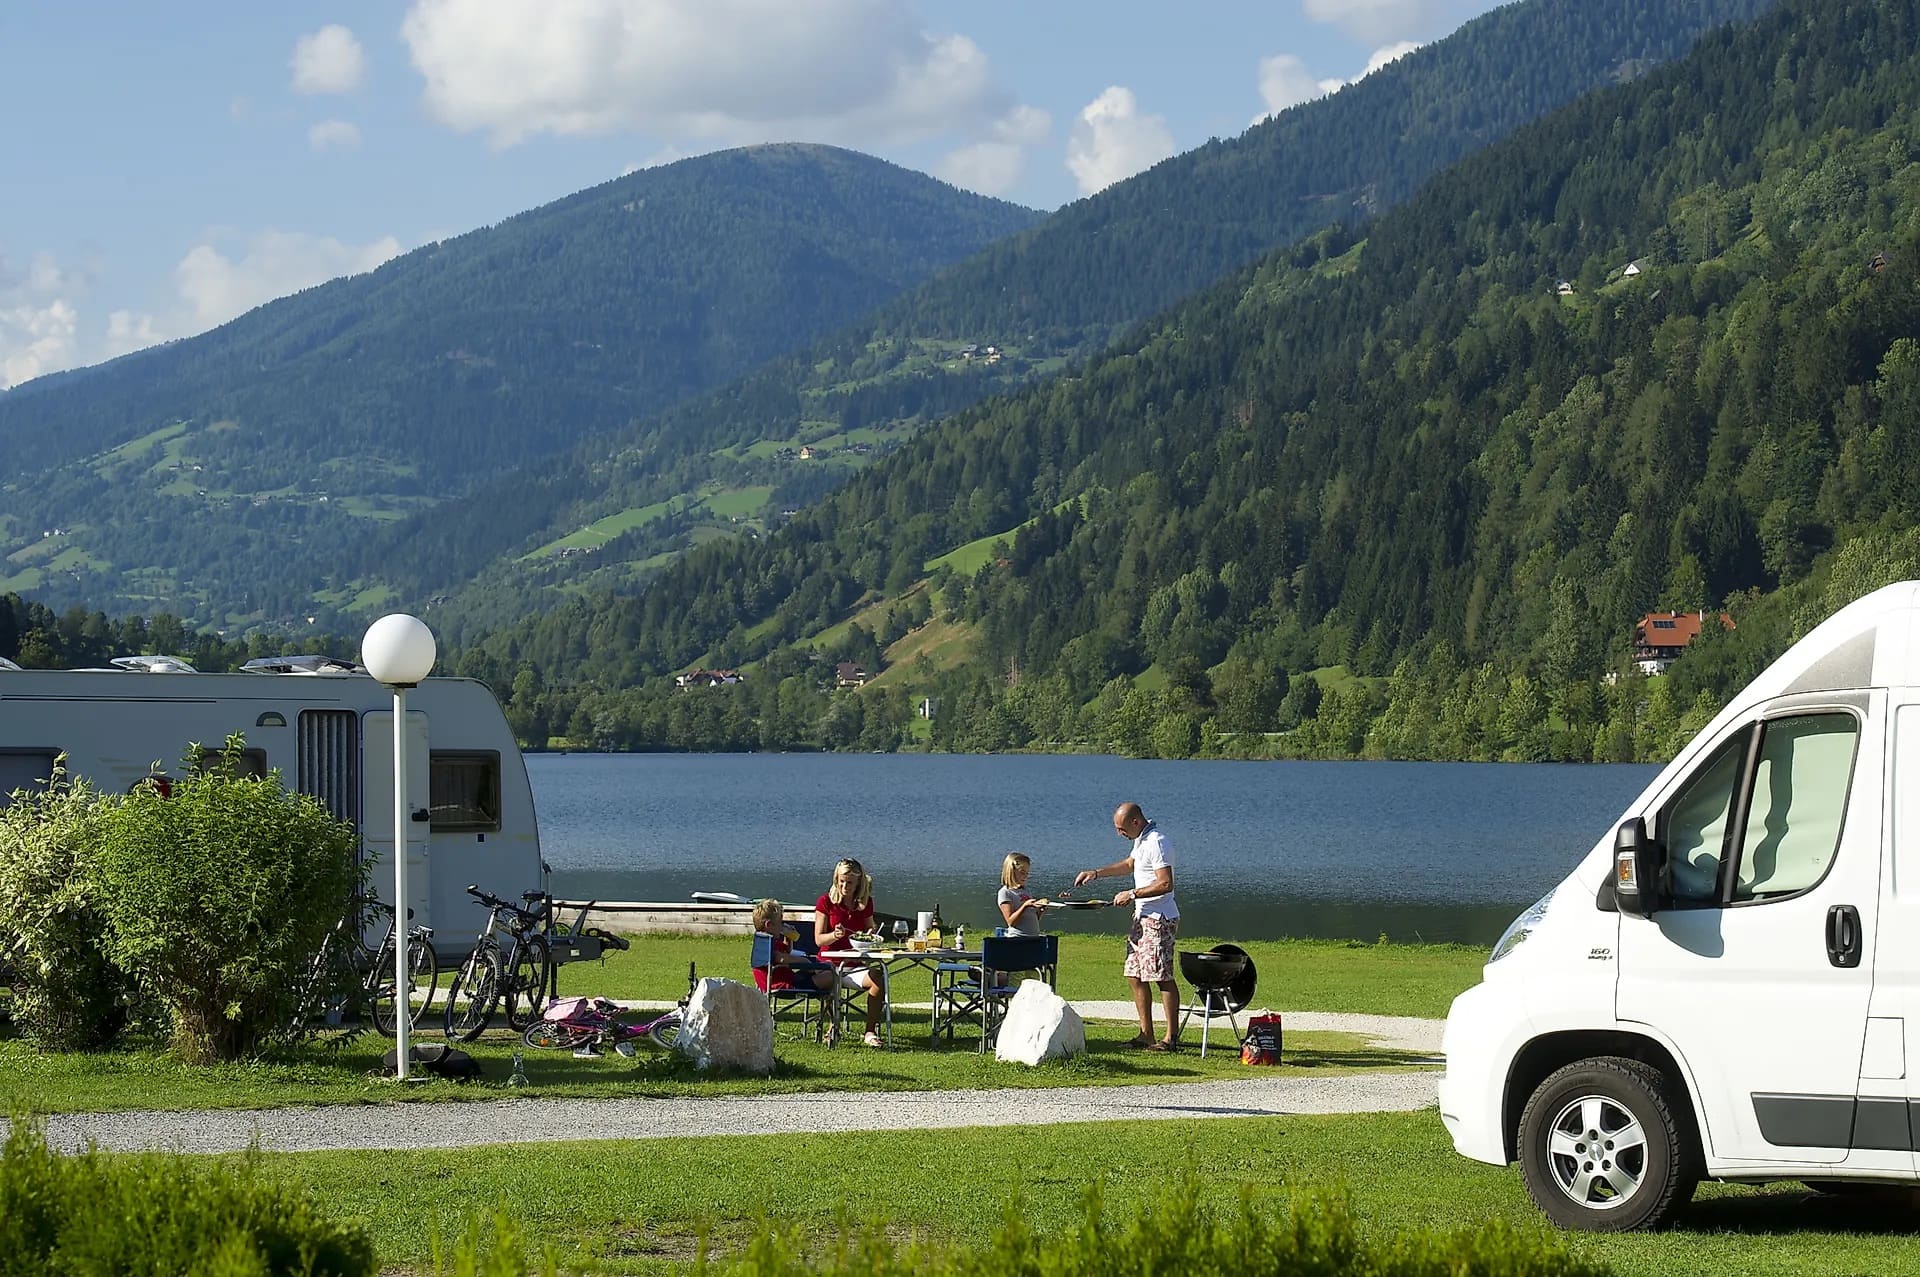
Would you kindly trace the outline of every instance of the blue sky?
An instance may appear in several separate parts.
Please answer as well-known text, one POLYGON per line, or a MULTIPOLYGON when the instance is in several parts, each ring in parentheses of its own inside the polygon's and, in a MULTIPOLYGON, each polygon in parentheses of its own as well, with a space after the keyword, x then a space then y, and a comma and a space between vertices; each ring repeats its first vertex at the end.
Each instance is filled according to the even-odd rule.
POLYGON ((1444 35, 1494 0, 1158 0, 983 0, 944 6, 912 0, 451 0, 155 5, 148 0, 22 1, 0 7, 0 117, 10 122, 0 149, 0 387, 209 329, 265 301, 642 167, 733 145, 774 140, 824 141, 868 152, 986 193, 1049 210, 1216 136, 1234 136, 1264 114, 1347 83, 1393 53, 1444 35))

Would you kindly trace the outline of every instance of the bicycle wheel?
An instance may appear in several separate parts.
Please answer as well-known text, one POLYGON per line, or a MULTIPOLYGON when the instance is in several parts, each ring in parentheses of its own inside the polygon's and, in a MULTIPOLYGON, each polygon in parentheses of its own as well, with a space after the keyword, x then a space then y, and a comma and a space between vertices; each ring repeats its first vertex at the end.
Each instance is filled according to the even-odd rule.
POLYGON ((364 987, 370 1017, 375 1030, 384 1036, 393 1037, 395 1032, 394 997, 394 969, 395 953, 392 938, 390 935, 379 948, 367 973, 364 987))
POLYGON ((596 1036, 595 1031, 572 1027, 556 1022, 541 1020, 530 1025, 523 1034, 523 1040, 527 1046, 540 1049, 572 1049, 582 1045, 596 1036))
POLYGON ((517 1030, 524 1029, 537 1018, 545 1005, 551 971, 550 952, 545 941, 537 936, 523 938, 515 953, 511 970, 504 988, 505 1008, 509 1026, 517 1030))
POLYGON ((486 1028, 501 991, 503 979, 500 956, 496 948, 488 944, 473 951, 455 974, 449 988, 443 1015, 444 1032, 453 1041, 473 1041, 486 1028))
POLYGON ((651 1042, 659 1048, 671 1050, 677 1043, 682 1025, 681 1015, 677 1012, 669 1012, 647 1025, 646 1035, 651 1042))
POLYGON ((295 998, 288 1025, 288 1038, 297 1038, 310 1029, 319 1018, 323 1007, 328 986, 328 977, 334 966, 337 932, 330 932, 323 940, 309 965, 295 998))
POLYGON ((407 953, 412 984, 411 996, 419 1000, 413 1004, 412 1024, 417 1027, 429 1011, 436 993, 440 974, 436 955, 429 938, 419 935, 409 936, 407 953))

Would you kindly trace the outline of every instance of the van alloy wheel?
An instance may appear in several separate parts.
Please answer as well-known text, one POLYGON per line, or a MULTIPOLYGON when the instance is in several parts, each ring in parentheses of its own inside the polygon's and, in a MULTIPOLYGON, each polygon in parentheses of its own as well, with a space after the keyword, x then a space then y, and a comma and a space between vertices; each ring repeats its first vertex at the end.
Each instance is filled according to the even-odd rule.
POLYGON ((1528 1100, 1520 1125, 1520 1159, 1529 1196, 1559 1226, 1597 1231, 1622 1231, 1663 1226, 1691 1197, 1694 1184, 1691 1129, 1670 1099, 1667 1079, 1654 1067, 1625 1057, 1600 1057, 1570 1064, 1548 1077, 1528 1100))
POLYGON ((1549 1124, 1547 1155, 1549 1170, 1558 1188, 1572 1201, 1599 1211, 1623 1207, 1641 1187, 1646 1170, 1647 1142, 1645 1133, 1632 1113, 1607 1095, 1593 1094, 1578 1097, 1562 1109, 1549 1124))

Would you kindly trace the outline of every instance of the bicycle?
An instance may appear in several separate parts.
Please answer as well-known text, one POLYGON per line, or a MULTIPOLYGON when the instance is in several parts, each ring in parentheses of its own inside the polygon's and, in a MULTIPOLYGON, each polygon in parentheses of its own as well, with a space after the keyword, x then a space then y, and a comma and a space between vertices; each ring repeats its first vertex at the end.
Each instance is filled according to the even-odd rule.
POLYGON ((633 1041, 643 1039, 658 1048, 671 1049, 677 1042, 691 996, 697 984, 696 966, 689 962, 688 991, 669 1011, 641 1024, 620 1019, 628 1010, 603 997, 582 997, 562 999, 549 1006, 541 1018, 522 1033, 525 1045, 538 1049, 573 1049, 577 1055, 590 1056, 601 1054, 599 1048, 611 1039, 615 1050, 624 1055, 633 1055, 633 1041))
MULTIPOLYGON (((289 1027, 290 1037, 316 1026, 315 1022, 336 1012, 342 1020, 365 1014, 379 1033, 391 1037, 396 1031, 395 955, 396 914, 392 906, 373 898, 354 897, 342 917, 328 933, 308 967, 289 1027), (368 946, 365 935, 368 914, 386 918, 386 926, 378 945, 368 946)), ((406 997, 410 1009, 409 1026, 419 1025, 437 993, 439 969, 432 943, 433 929, 415 924, 407 930, 406 947, 409 981, 406 997)))

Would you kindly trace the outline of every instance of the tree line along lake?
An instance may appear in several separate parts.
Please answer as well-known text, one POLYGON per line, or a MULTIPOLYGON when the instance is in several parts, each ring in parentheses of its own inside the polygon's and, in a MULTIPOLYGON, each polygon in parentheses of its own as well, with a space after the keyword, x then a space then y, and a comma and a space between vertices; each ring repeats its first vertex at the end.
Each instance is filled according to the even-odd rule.
MULTIPOLYGON (((1457 764, 1366 762, 1142 761, 1107 756, 859 754, 536 754, 526 758, 554 890, 569 898, 675 901, 703 889, 810 904, 825 890, 834 861, 854 856, 873 873, 878 908, 903 915, 938 905, 948 925, 991 926, 1002 858, 1015 850, 1033 857, 1032 889, 1043 896, 1067 889, 1076 870, 1114 862, 1127 851, 1109 821, 1120 801, 1138 801, 1176 851, 1178 897, 1187 934, 1258 940, 1283 936, 1486 944, 1614 827, 1617 816, 1659 770, 1649 765, 1457 764)), ((1118 932, 1130 910, 1053 913, 1048 929, 1118 932)))

